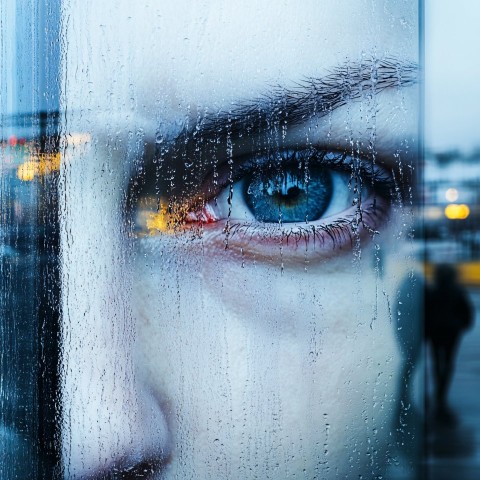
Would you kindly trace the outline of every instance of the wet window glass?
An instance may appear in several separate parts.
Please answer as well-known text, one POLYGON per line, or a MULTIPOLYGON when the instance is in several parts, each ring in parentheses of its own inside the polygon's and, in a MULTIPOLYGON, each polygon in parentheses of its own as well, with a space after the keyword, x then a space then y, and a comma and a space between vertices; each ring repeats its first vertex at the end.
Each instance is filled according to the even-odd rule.
MULTIPOLYGON (((9 318, 4 328, 18 338, 39 338, 36 378, 46 379, 33 388, 40 407, 32 414, 50 448, 34 450, 52 476, 69 479, 144 478, 160 479, 187 478, 414 478, 422 448, 422 373, 416 366, 421 346, 423 281, 417 184, 421 183, 420 66, 420 13, 417 1, 401 1, 247 2, 102 2, 66 0, 59 5, 50 4, 44 19, 56 38, 55 71, 46 88, 55 100, 43 107, 33 102, 27 121, 38 126, 22 148, 13 155, 10 129, 4 136, 2 168, 10 162, 5 219, 19 239, 38 237, 32 288, 41 305, 32 314, 37 334, 29 337, 9 318), (35 208, 34 233, 19 233, 18 208, 35 208), (28 193, 36 196, 31 204, 21 198, 28 193)), ((27 299, 29 283, 21 282, 12 289, 27 299)), ((9 247, 5 245, 6 268, 13 268, 9 247)))
POLYGON ((3 1, 0 7, 0 174, 0 462, 0 479, 51 479, 60 460, 58 419, 60 410, 59 385, 59 294, 61 287, 59 279, 58 176, 61 160, 59 152, 58 129, 60 52, 59 39, 60 8, 58 1, 3 1))

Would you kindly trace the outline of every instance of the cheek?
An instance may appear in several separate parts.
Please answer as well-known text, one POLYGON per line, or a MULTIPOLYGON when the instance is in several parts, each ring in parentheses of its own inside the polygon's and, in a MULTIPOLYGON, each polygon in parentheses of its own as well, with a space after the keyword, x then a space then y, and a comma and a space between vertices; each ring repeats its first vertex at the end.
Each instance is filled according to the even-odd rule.
POLYGON ((343 258, 307 272, 294 269, 281 271, 280 266, 253 265, 243 268, 240 263, 216 261, 190 249, 170 248, 158 239, 142 240, 137 270, 136 313, 140 321, 139 342, 139 362, 146 371, 146 380, 171 407, 171 428, 177 443, 199 472, 206 468, 205 459, 224 458, 220 463, 240 468, 251 462, 262 466, 281 461, 293 472, 305 469, 313 477, 327 449, 333 462, 341 465, 347 457, 354 462, 369 449, 367 440, 375 429, 372 446, 379 456, 390 428, 390 417, 394 409, 396 377, 399 361, 392 324, 389 319, 387 296, 377 294, 378 283, 369 263, 365 262, 363 276, 360 267, 352 267, 352 256, 343 258))

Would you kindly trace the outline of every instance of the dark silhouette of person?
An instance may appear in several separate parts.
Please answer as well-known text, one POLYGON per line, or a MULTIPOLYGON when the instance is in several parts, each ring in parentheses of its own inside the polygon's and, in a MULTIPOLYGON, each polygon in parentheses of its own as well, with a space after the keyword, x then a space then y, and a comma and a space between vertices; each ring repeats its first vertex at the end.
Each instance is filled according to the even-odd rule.
POLYGON ((468 329, 472 327, 473 321, 473 310, 465 289, 458 283, 456 271, 450 264, 440 264, 435 268, 433 283, 426 286, 425 295, 425 336, 427 343, 430 343, 430 349, 434 371, 434 377, 436 408, 437 416, 439 420, 453 419, 453 415, 447 407, 447 397, 454 370, 455 357, 462 334, 468 329))
POLYGON ((426 478, 424 471, 425 466, 422 461, 424 443, 423 432, 423 420, 422 413, 415 405, 414 399, 415 395, 414 378, 422 351, 423 333, 423 308, 425 281, 423 274, 418 271, 413 271, 402 280, 399 286, 396 299, 397 307, 396 323, 394 325, 397 339, 401 354, 401 371, 397 393, 397 404, 398 408, 394 427, 395 427, 398 452, 405 457, 412 469, 409 478, 418 480, 426 478))

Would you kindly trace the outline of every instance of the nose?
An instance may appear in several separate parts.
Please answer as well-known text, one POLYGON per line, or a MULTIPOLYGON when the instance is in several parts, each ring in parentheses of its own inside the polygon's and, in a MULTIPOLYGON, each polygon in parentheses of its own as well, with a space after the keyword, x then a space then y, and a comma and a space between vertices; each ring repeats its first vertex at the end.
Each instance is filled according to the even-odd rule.
POLYGON ((159 469, 169 460, 170 444, 166 414, 158 397, 149 390, 146 383, 141 380, 133 362, 135 345, 134 335, 126 319, 121 320, 112 310, 113 306, 99 318, 91 312, 80 323, 77 313, 64 322, 64 330, 69 336, 64 336, 62 364, 62 426, 61 435, 64 479, 117 478, 149 478, 149 474, 159 469))
POLYGON ((131 312, 131 297, 130 258, 124 235, 120 234, 123 180, 122 171, 117 176, 109 174, 117 164, 112 163, 112 168, 103 168, 95 156, 79 156, 70 163, 62 188, 65 200, 60 210, 61 244, 61 329, 60 344, 61 432, 60 436, 63 478, 68 479, 109 478, 149 478, 142 471, 161 467, 168 459, 170 451, 170 439, 165 411, 158 393, 153 394, 141 377, 142 369, 135 363, 136 321, 131 312))
POLYGON ((170 444, 166 413, 158 393, 153 393, 142 378, 142 370, 135 360, 136 344, 136 322, 131 310, 129 270, 128 261, 119 255, 116 262, 111 261, 109 253, 121 251, 113 238, 103 245, 84 250, 79 235, 75 244, 63 250, 63 262, 70 262, 62 280, 63 290, 61 352, 61 447, 64 479, 105 478, 149 478, 138 471, 157 469, 167 461, 170 451, 170 444))

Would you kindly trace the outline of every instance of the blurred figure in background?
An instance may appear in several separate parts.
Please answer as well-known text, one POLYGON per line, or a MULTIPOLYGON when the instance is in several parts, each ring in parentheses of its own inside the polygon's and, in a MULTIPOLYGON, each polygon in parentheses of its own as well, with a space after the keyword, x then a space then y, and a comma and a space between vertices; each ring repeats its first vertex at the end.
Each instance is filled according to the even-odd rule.
POLYGON ((455 420, 447 405, 447 397, 454 370, 455 358, 461 336, 464 331, 472 327, 473 321, 473 312, 471 303, 464 288, 459 284, 455 269, 447 264, 441 264, 436 267, 432 285, 427 285, 425 297, 425 333, 426 341, 431 345, 430 349, 434 373, 436 412, 438 420, 450 422, 455 420))

